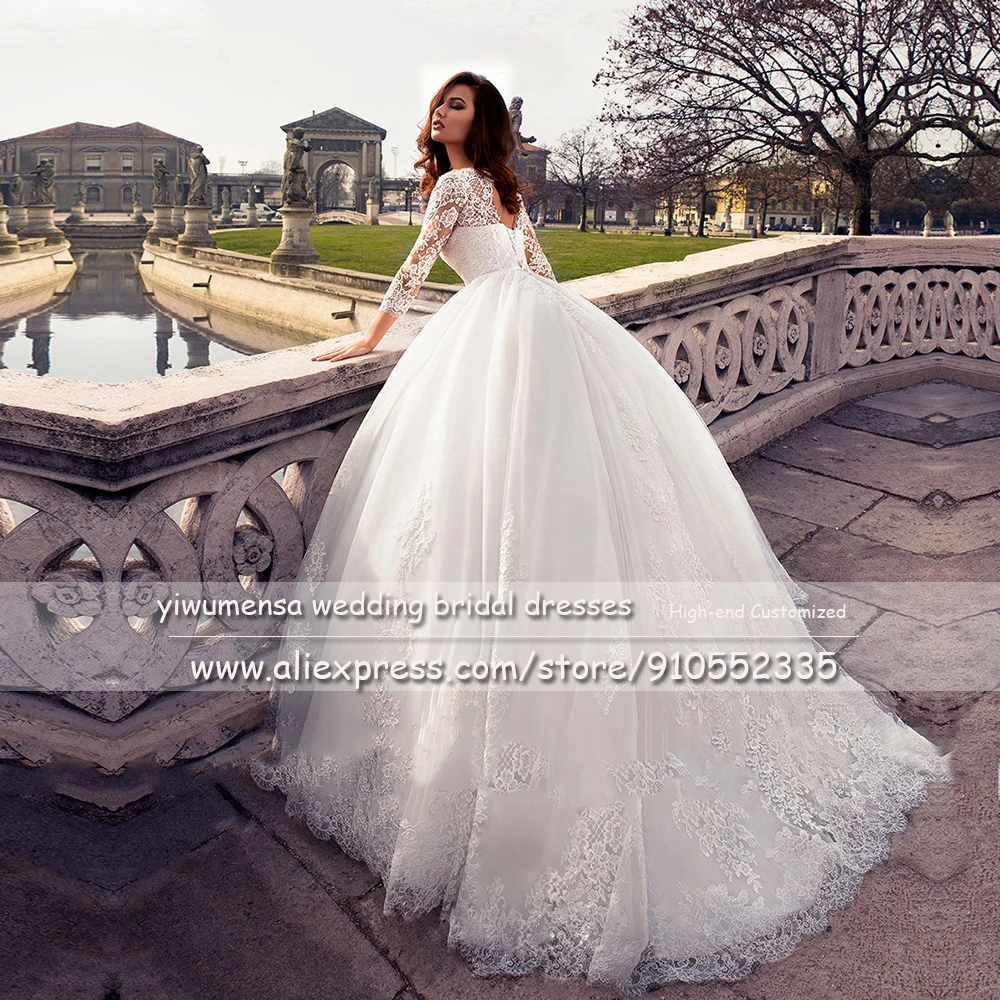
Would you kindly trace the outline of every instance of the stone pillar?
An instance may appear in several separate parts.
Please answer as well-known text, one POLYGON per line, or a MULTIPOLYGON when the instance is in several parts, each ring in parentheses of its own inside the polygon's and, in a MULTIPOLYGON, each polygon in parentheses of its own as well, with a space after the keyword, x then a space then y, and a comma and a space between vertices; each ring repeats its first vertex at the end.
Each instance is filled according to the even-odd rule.
POLYGON ((258 216, 256 210, 256 205, 248 205, 246 223, 246 228, 256 228, 259 224, 258 216))
POLYGON ((51 329, 51 312, 47 311, 25 319, 24 333, 32 342, 32 360, 28 367, 34 369, 37 375, 45 375, 50 371, 51 365, 50 357, 51 329))
POLYGON ((12 233, 17 233, 22 230, 27 221, 27 211, 26 206, 22 205, 10 206, 10 213, 8 221, 8 230, 12 233))
POLYGON ((8 257, 20 255, 20 250, 18 238, 8 232, 8 224, 9 210, 7 206, 0 204, 0 257, 8 257))
POLYGON ((291 207, 284 205, 281 208, 283 230, 281 243, 270 256, 272 273, 282 273, 286 265, 312 264, 319 261, 320 256, 311 243, 309 224, 314 210, 310 207, 291 207))
POLYGON ((169 349, 168 341, 173 337, 173 318, 163 313, 157 312, 155 336, 156 340, 156 371, 162 377, 171 366, 168 359, 169 349))
POLYGON ((191 255, 196 247, 204 247, 215 248, 217 244, 210 234, 209 229, 210 209, 209 205, 187 205, 183 207, 184 223, 184 229, 177 241, 177 249, 179 253, 191 255))
POLYGON ((86 216, 86 210, 85 203, 81 201, 73 204, 65 222, 75 224, 84 223, 87 221, 86 216))
POLYGON ((65 235, 55 224, 54 219, 55 203, 27 205, 27 221, 19 234, 21 239, 45 237, 46 244, 55 245, 65 242, 65 235))
POLYGON ((153 204, 153 211, 154 219, 153 224, 146 234, 146 241, 152 245, 158 245, 161 237, 171 239, 178 237, 178 230, 172 225, 173 206, 153 204))
POLYGON ((210 365, 209 350, 210 341, 198 331, 180 329, 179 334, 186 345, 188 357, 186 368, 191 369, 210 365))

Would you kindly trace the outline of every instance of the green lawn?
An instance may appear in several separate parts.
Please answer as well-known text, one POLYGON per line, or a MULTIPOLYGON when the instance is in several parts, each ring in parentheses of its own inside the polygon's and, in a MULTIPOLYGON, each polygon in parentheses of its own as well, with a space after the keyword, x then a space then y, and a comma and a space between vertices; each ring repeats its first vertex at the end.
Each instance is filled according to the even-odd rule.
MULTIPOLYGON (((688 237, 684 235, 664 236, 660 233, 650 234, 579 232, 573 229, 554 229, 546 227, 536 232, 559 282, 653 262, 680 260, 690 254, 743 242, 739 239, 688 237)), ((374 226, 328 225, 311 228, 312 240, 322 264, 357 271, 392 276, 406 258, 419 232, 419 226, 374 226)), ((247 229, 236 229, 215 233, 219 248, 267 257, 280 242, 281 228, 247 229)), ((460 284, 460 278, 439 258, 432 267, 428 281, 460 284)))

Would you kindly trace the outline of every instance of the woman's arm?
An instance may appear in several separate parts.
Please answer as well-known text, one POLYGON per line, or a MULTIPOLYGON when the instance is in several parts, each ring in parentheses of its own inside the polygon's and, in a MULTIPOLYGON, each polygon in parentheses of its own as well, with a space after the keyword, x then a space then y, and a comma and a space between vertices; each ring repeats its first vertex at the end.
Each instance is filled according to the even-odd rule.
POLYGON ((536 273, 555 281, 555 276, 550 264, 540 246, 519 192, 517 196, 519 207, 517 225, 523 230, 526 255, 526 259, 530 270, 536 273))
POLYGON ((450 235, 458 219, 464 199, 462 191, 447 172, 437 182, 431 193, 420 232, 407 259, 400 267, 386 291, 376 315, 365 334, 312 359, 334 361, 372 351, 398 317, 405 313, 450 235))

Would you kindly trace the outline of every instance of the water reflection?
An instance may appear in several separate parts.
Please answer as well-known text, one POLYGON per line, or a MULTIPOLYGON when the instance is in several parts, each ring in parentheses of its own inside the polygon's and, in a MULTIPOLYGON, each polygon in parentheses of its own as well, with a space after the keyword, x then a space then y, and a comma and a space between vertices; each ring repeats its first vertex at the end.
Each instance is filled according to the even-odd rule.
POLYGON ((135 251, 103 249, 74 254, 80 267, 64 291, 42 310, 17 322, 0 325, 0 368, 34 372, 38 375, 108 382, 123 382, 203 366, 259 352, 232 342, 219 343, 200 329, 157 310, 143 288, 135 251))

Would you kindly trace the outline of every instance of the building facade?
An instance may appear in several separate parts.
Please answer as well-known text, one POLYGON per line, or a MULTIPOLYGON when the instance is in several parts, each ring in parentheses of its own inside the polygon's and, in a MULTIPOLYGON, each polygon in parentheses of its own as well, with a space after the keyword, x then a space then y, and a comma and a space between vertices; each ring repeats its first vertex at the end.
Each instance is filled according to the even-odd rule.
POLYGON ((132 210, 134 189, 138 184, 142 206, 148 210, 151 203, 154 162, 161 160, 171 175, 181 172, 186 194, 187 186, 187 158, 194 149, 195 143, 139 122, 113 127, 81 122, 72 123, 0 141, 0 191, 8 204, 10 181, 14 173, 20 174, 24 183, 23 200, 28 203, 32 172, 44 158, 52 161, 55 172, 56 208, 60 211, 68 211, 77 199, 78 188, 82 183, 88 212, 119 212, 132 210))

